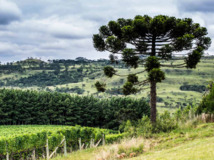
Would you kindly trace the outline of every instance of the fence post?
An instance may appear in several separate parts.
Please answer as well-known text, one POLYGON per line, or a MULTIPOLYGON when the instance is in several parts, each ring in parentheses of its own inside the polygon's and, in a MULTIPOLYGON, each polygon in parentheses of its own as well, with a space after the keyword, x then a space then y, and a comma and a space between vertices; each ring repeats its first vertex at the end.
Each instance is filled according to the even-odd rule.
POLYGON ((9 152, 7 152, 6 159, 9 160, 9 152))
POLYGON ((103 134, 102 137, 102 144, 105 145, 105 134, 103 134))
POLYGON ((90 148, 93 148, 94 146, 94 140, 95 139, 91 138, 90 143, 90 148))
POLYGON ((81 142, 81 138, 79 138, 79 148, 81 151, 82 147, 81 142))
POLYGON ((64 154, 66 157, 67 153, 67 152, 66 139, 64 135, 64 154))
POLYGON ((9 160, 9 156, 8 147, 8 143, 6 142, 7 153, 6 156, 6 160, 9 160))
POLYGON ((35 155, 35 149, 34 147, 32 154, 32 160, 36 160, 35 155))
POLYGON ((47 137, 46 144, 46 154, 47 160, 49 160, 49 148, 48 143, 48 139, 47 137))

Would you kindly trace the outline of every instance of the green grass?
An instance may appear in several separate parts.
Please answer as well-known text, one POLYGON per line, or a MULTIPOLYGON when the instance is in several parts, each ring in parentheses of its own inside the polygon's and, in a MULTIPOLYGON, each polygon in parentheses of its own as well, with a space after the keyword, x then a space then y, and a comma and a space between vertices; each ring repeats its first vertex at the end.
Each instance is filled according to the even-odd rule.
MULTIPOLYGON (((171 160, 213 160, 214 154, 214 122, 209 124, 201 124, 194 128, 192 127, 184 127, 173 131, 169 133, 164 133, 153 135, 153 137, 148 139, 144 139, 144 149, 143 153, 136 157, 132 158, 126 158, 132 160, 171 160)), ((97 148, 74 152, 65 157, 61 156, 56 157, 56 158, 52 160, 96 160, 100 155, 115 154, 118 150, 119 146, 122 144, 127 144, 130 140, 125 140, 126 143, 122 142, 117 144, 110 145, 99 147, 97 148)), ((140 145, 143 141, 138 140, 140 145)), ((115 157, 114 155, 111 157, 115 157)), ((133 145, 136 146, 136 144, 133 145)), ((115 159, 117 158, 112 158, 115 159)))
POLYGON ((203 138, 194 140, 169 149, 164 149, 151 152, 147 153, 144 155, 134 158, 131 159, 134 160, 143 160, 141 159, 148 160, 191 160, 212 160, 214 157, 214 137, 210 137, 212 138, 203 138))

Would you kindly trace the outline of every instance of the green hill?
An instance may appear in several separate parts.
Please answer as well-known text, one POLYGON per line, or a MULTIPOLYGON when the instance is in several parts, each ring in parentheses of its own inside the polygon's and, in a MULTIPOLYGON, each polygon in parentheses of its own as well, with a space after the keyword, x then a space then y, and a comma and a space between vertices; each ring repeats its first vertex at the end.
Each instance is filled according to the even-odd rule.
MULTIPOLYGON (((79 56, 76 60, 50 60, 47 62, 37 59, 30 58, 26 60, 13 63, 8 63, 4 65, 0 65, 0 87, 41 90, 63 92, 72 94, 87 95, 91 94, 100 98, 116 96, 123 96, 121 90, 122 86, 126 81, 126 77, 114 77, 111 79, 104 77, 102 69, 107 65, 111 65, 109 61, 104 59, 96 60, 89 60, 79 56), (97 80, 107 82, 107 89, 106 93, 98 93, 93 85, 97 80)), ((184 107, 190 104, 196 104, 200 102, 204 91, 209 81, 214 79, 214 74, 213 70, 214 66, 214 57, 207 57, 202 59, 197 68, 192 70, 184 69, 162 68, 166 73, 166 80, 159 84, 157 89, 158 95, 158 103, 159 111, 162 111, 166 109, 174 109, 180 107, 184 107)), ((119 74, 124 75, 132 72, 132 69, 127 68, 121 61, 119 65, 115 65, 119 74)), ((130 97, 144 98, 149 100, 149 91, 148 87, 135 95, 131 95, 130 97)), ((147 74, 141 74, 139 78, 146 78, 147 74)), ((144 69, 140 67, 133 72, 138 72, 144 69)), ((168 62, 169 65, 172 62, 168 62)))

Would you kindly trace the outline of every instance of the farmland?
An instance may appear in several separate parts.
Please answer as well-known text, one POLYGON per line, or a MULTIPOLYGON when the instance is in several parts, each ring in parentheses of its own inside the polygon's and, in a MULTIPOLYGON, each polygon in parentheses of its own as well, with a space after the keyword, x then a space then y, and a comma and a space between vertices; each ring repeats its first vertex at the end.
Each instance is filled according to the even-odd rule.
POLYGON ((11 155, 15 159, 26 158, 30 156, 34 150, 34 156, 38 158, 42 155, 47 155, 47 149, 45 153, 44 150, 48 146, 48 151, 53 151, 56 147, 60 145, 60 142, 64 139, 66 140, 64 145, 67 145, 66 151, 75 150, 79 149, 79 142, 89 147, 92 139, 95 144, 100 140, 102 140, 104 134, 106 135, 105 140, 107 143, 116 140, 121 137, 120 134, 110 134, 117 132, 111 130, 94 128, 75 126, 76 127, 68 126, 58 126, 50 125, 52 126, 42 125, 25 125, 27 126, 21 125, 23 126, 0 126, 0 153, 1 159, 6 158, 6 154, 11 155), (81 139, 81 142, 78 140, 81 139))

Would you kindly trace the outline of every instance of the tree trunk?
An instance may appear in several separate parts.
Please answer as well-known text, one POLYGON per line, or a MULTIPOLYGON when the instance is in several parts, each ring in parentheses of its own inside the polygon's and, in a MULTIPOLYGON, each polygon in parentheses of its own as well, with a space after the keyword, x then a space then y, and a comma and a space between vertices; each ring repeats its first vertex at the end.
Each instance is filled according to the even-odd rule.
POLYGON ((157 82, 154 81, 150 82, 151 87, 150 90, 150 108, 151 106, 150 116, 151 122, 154 123, 156 122, 156 83, 157 82))

